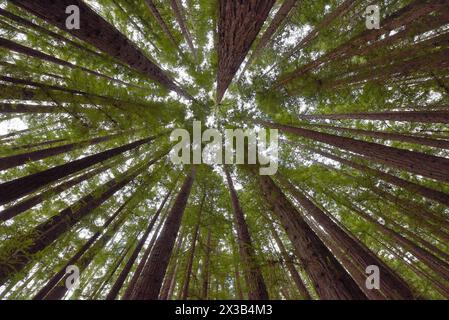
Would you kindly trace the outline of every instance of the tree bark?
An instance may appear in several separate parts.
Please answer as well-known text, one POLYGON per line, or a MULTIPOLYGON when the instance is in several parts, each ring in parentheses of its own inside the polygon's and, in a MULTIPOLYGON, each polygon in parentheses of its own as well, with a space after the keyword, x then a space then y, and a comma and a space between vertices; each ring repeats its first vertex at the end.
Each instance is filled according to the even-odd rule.
POLYGON ((194 259, 195 257, 195 252, 198 236, 199 238, 199 230, 203 208, 204 202, 206 197, 206 193, 204 193, 201 202, 198 216, 198 220, 193 233, 193 237, 190 250, 185 277, 184 285, 181 292, 181 299, 183 300, 187 300, 189 295, 190 278, 191 278, 194 259))
POLYGON ((16 200, 62 178, 66 177, 71 174, 82 170, 101 162, 155 140, 156 136, 147 138, 142 139, 126 145, 112 149, 58 166, 4 183, 0 184, 0 205, 16 200))
POLYGON ((182 187, 168 216, 161 233, 154 246, 147 263, 142 272, 142 274, 130 299, 147 300, 157 300, 159 294, 164 276, 167 268, 170 256, 172 254, 174 243, 180 227, 181 221, 195 177, 196 168, 192 167, 184 182, 182 187))
POLYGON ((289 126, 263 121, 255 121, 270 128, 278 129, 282 131, 290 133, 309 139, 325 143, 332 146, 363 155, 373 161, 381 163, 430 178, 445 182, 449 182, 449 159, 407 150, 390 147, 378 144, 329 134, 297 127, 289 126))
POLYGON ((245 277, 248 293, 249 300, 268 300, 269 298, 264 279, 256 258, 249 230, 245 220, 244 214, 239 202, 237 194, 234 188, 233 182, 227 167, 225 165, 224 169, 226 176, 231 199, 233 209, 235 225, 237 236, 240 257, 243 263, 244 268, 243 272, 245 277))
POLYGON ((327 152, 322 151, 314 148, 310 148, 310 150, 321 155, 333 160, 337 161, 343 164, 371 175, 397 186, 405 189, 411 192, 417 193, 426 198, 431 199, 444 205, 449 207, 449 195, 443 192, 426 187, 397 177, 379 170, 370 168, 370 167, 357 163, 353 161, 336 156, 327 152))
POLYGON ((162 69, 149 59, 129 40, 114 27, 101 17, 81 0, 60 0, 56 1, 48 0, 11 0, 12 3, 28 11, 80 39, 92 45, 102 51, 140 72, 170 90, 174 91, 188 99, 192 99, 190 95, 174 83, 172 79, 166 75, 162 69), (65 23, 66 16, 65 9, 71 5, 76 5, 80 10, 80 19, 81 29, 76 29, 66 30, 65 23))
MULTIPOLYGON (((64 276, 66 272, 67 267, 74 264, 86 253, 102 234, 102 231, 97 231, 67 262, 60 270, 59 272, 52 276, 52 278, 47 282, 45 286, 41 288, 37 294, 33 298, 33 300, 41 300, 45 298, 49 293, 60 281, 64 276)), ((129 202, 130 198, 122 204, 106 222, 102 225, 101 230, 105 230, 117 217, 123 210, 129 202)))
POLYGON ((272 210, 277 216, 291 241, 295 249, 297 255, 313 283, 318 296, 322 299, 358 299, 363 300, 367 298, 354 281, 336 259, 329 250, 312 230, 270 177, 259 175, 259 182, 262 192, 265 198, 272 210))
POLYGON ((349 233, 336 223, 325 213, 295 187, 288 180, 278 173, 278 177, 282 184, 294 197, 305 210, 308 216, 313 218, 318 224, 333 240, 346 258, 348 258, 359 267, 355 269, 362 273, 358 276, 352 275, 354 279, 362 279, 358 285, 369 299, 401 299, 413 299, 413 292, 403 279, 399 277, 396 273, 374 254, 361 242, 356 238, 352 237, 349 233), (366 274, 365 271, 369 265, 376 265, 382 274, 380 288, 379 290, 371 290, 365 287, 366 274))
POLYGON ((165 197, 154 215, 151 220, 146 230, 138 244, 131 255, 122 271, 109 292, 105 300, 115 300, 127 277, 133 265, 145 243, 149 235, 153 228, 155 223, 159 217, 165 205, 174 189, 176 185, 177 181, 176 180, 174 184, 165 197))
POLYGON ((268 225, 279 249, 286 264, 288 270, 299 292, 303 298, 307 300, 311 300, 312 298, 309 293, 307 288, 302 280, 291 259, 280 238, 271 221, 269 220, 268 225))
POLYGON ((197 54, 194 46, 193 43, 191 35, 187 27, 185 22, 182 4, 177 0, 170 0, 170 4, 175 14, 176 20, 180 27, 181 31, 184 36, 191 51, 193 55, 195 60, 197 59, 197 54))
POLYGON ((219 34, 217 84, 217 102, 221 101, 236 72, 237 72, 268 15, 275 1, 271 0, 260 1, 254 0, 241 1, 231 0, 220 0, 219 5, 220 11, 219 15, 218 32, 219 34))
POLYGON ((308 115, 301 115, 300 118, 310 120, 342 120, 346 119, 353 120, 375 120, 398 121, 430 123, 449 123, 449 110, 443 110, 413 111, 395 111, 373 112, 344 113, 308 115))
MULTIPOLYGON (((83 197, 73 205, 63 210, 46 221, 42 223, 29 232, 26 237, 28 245, 21 247, 21 250, 13 252, 5 261, 0 263, 0 284, 3 284, 9 277, 23 269, 31 259, 32 255, 36 254, 50 245, 83 218, 87 216, 117 192, 133 180, 149 166, 159 160, 162 156, 143 164, 139 164, 130 169, 117 180, 113 179, 108 182, 91 193, 83 197)), ((11 241, 23 241, 22 236, 17 239, 11 239, 11 241)))
POLYGON ((35 161, 43 159, 64 153, 68 153, 81 148, 88 147, 104 142, 108 141, 117 137, 123 135, 123 131, 122 133, 117 133, 73 143, 41 150, 33 151, 21 154, 4 157, 0 158, 0 171, 16 167, 25 164, 30 161, 35 161))

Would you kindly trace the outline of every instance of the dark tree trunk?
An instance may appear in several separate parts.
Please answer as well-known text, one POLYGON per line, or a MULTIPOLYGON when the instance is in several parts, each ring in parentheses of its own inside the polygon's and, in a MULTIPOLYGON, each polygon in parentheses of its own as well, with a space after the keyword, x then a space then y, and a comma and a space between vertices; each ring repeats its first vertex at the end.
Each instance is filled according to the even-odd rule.
POLYGON ((158 299, 159 292, 161 288, 163 279, 172 253, 175 240, 178 234, 183 214, 188 200, 195 176, 196 168, 192 167, 176 199, 164 225, 163 229, 153 248, 147 263, 144 268, 141 276, 130 299, 135 299, 154 300, 158 299))
POLYGON ((109 292, 105 300, 115 300, 127 277, 134 263, 137 258, 149 235, 153 228, 155 223, 159 217, 164 207, 176 185, 177 180, 173 186, 164 198, 162 202, 154 215, 151 220, 146 230, 138 244, 134 250, 131 256, 128 260, 125 266, 109 292))
POLYGON ((374 131, 368 130, 338 127, 333 126, 329 125, 313 124, 312 127, 317 128, 322 128, 331 130, 337 132, 352 134, 356 134, 384 140, 399 141, 409 143, 422 145, 434 147, 444 149, 449 149, 449 140, 441 140, 410 135, 403 134, 399 133, 389 132, 374 131))
MULTIPOLYGON (((34 296, 33 300, 41 300, 45 298, 49 293, 60 281, 64 277, 66 270, 68 266, 76 264, 79 259, 88 251, 95 242, 101 235, 102 233, 101 231, 97 231, 67 262, 60 270, 59 272, 52 276, 45 286, 40 289, 38 293, 34 296)), ((123 210, 129 202, 130 198, 116 210, 112 216, 104 223, 101 229, 104 230, 109 227, 109 226, 123 210)))
POLYGON ((271 0, 258 1, 254 0, 239 1, 233 0, 219 0, 220 15, 218 26, 219 39, 218 46, 218 61, 217 84, 217 100, 219 103, 244 59, 267 17, 275 1, 271 0))
POLYGON ((348 160, 320 150, 311 148, 312 151, 328 158, 339 162, 350 167, 357 169, 367 174, 372 175, 387 182, 391 183, 399 187, 401 187, 411 192, 417 193, 427 198, 431 199, 449 207, 449 195, 443 192, 436 190, 423 186, 417 184, 397 177, 379 170, 368 167, 350 160, 348 160))
POLYGON ((132 143, 80 159, 39 172, 7 182, 0 184, 0 205, 16 200, 41 188, 49 184, 76 172, 80 171, 101 162, 150 142, 156 138, 155 136, 136 141, 132 143))
POLYGON ((205 255, 204 262, 202 266, 202 284, 201 299, 203 300, 207 300, 208 298, 209 290, 210 270, 210 266, 211 244, 211 231, 209 228, 207 236, 206 250, 205 255))
POLYGON ((262 192, 272 210, 277 216, 291 241, 296 251, 296 253, 313 283, 318 296, 322 299, 366 299, 365 295, 333 255, 304 220, 287 198, 269 176, 264 176, 260 175, 259 180, 262 192))
POLYGON ((41 150, 33 151, 21 154, 4 157, 0 158, 0 171, 16 167, 25 164, 30 161, 35 161, 43 159, 64 153, 68 153, 74 150, 86 147, 86 148, 100 143, 108 141, 117 137, 124 133, 116 133, 110 135, 94 138, 87 140, 68 144, 64 145, 41 150))
POLYGON ((284 246, 282 241, 274 227, 271 221, 268 224, 270 229, 277 244, 281 252, 283 258, 286 264, 288 270, 300 294, 304 299, 308 300, 312 299, 309 293, 307 288, 301 278, 293 263, 291 258, 284 246))
POLYGON ((158 24, 164 32, 165 34, 171 42, 173 46, 179 50, 179 48, 178 44, 168 26, 162 17, 160 13, 154 3, 153 0, 144 0, 152 14, 155 18, 158 24))
POLYGON ((23 54, 46 61, 73 69, 79 69, 83 71, 98 77, 104 78, 108 80, 122 85, 129 86, 134 86, 123 81, 115 79, 111 77, 84 67, 78 66, 66 61, 59 59, 55 57, 33 49, 19 44, 4 38, 0 38, 0 47, 3 47, 15 52, 23 54))
POLYGON ((111 56, 128 65, 165 87, 191 100, 191 96, 182 89, 176 85, 172 79, 166 75, 164 71, 149 59, 129 40, 114 27, 91 9, 82 0, 60 0, 56 1, 48 0, 11 0, 11 2, 20 7, 27 10, 59 28, 68 32, 74 36, 90 44, 111 56), (66 16, 65 9, 71 5, 77 5, 80 10, 80 19, 81 29, 66 30, 65 23, 66 16))
POLYGON ((73 178, 43 192, 32 197, 26 199, 12 206, 11 206, 0 212, 0 221, 6 221, 14 217, 39 204, 50 197, 63 192, 76 185, 91 178, 92 177, 100 173, 110 169, 116 163, 114 163, 105 165, 98 168, 92 170, 78 177, 73 178))
POLYGON ((308 216, 312 217, 327 234, 331 237, 343 254, 358 266, 357 270, 362 274, 358 275, 352 275, 354 279, 360 278, 362 283, 357 284, 369 299, 413 299, 414 296, 412 291, 406 283, 396 273, 374 254, 361 242, 356 238, 353 237, 334 221, 286 179, 278 173, 278 177, 284 186, 294 197, 305 210, 308 216), (366 275, 365 270, 369 265, 374 265, 378 266, 381 274, 382 274, 380 288, 379 290, 368 290, 365 285, 366 275))
POLYGON ((185 21, 184 16, 182 4, 177 0, 170 0, 170 3, 175 15, 177 23, 179 24, 180 28, 195 59, 196 61, 197 57, 197 54, 193 44, 192 38, 185 21))
POLYGON ((332 146, 357 153, 365 156, 370 160, 381 163, 430 178, 445 182, 449 182, 449 159, 417 152, 391 147, 369 142, 329 134, 320 132, 297 127, 289 126, 263 121, 256 121, 263 125, 300 136, 309 139, 325 143, 332 146))
POLYGON ((417 111, 395 111, 373 112, 348 113, 344 114, 335 114, 313 115, 301 115, 300 118, 314 120, 326 119, 333 120, 342 120, 346 119, 355 120, 375 120, 398 121, 425 123, 442 123, 446 124, 449 123, 449 110, 443 110, 417 111))
MULTIPOLYGON (((0 284, 3 284, 9 277, 23 269, 31 259, 32 255, 41 251, 50 245, 63 234, 98 207, 126 185, 133 180, 149 166, 159 160, 162 156, 143 164, 139 164, 130 169, 117 180, 113 179, 108 182, 91 193, 83 197, 70 207, 63 210, 46 221, 34 228, 27 236, 28 246, 22 247, 20 251, 15 251, 7 258, 5 263, 0 263, 0 284)), ((10 241, 21 241, 21 236, 19 240, 13 239, 10 241)))
POLYGON ((244 268, 243 272, 244 272, 248 293, 249 300, 268 300, 269 298, 265 283, 253 249, 252 242, 248 227, 245 220, 244 214, 239 202, 237 194, 234 188, 233 182, 227 167, 224 167, 233 208, 234 218, 238 241, 239 252, 244 268))
POLYGON ((195 256, 195 252, 198 236, 199 238, 199 230, 203 208, 204 202, 206 197, 206 193, 205 192, 202 198, 199 210, 198 219, 195 229, 193 233, 193 237, 190 250, 189 255, 185 277, 184 285, 181 292, 181 299, 183 300, 187 300, 189 293, 190 279, 191 279, 193 264, 195 256))

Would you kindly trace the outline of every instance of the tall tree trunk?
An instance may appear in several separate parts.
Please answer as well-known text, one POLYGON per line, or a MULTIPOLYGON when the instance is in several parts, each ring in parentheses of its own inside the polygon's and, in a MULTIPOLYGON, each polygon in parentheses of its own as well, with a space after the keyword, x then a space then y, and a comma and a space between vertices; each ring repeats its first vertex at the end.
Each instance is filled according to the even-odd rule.
MULTIPOLYGON (((38 293, 34 296, 33 300, 41 300, 45 298, 48 294, 60 281, 64 276, 66 272, 67 267, 74 264, 86 253, 102 234, 102 231, 98 231, 68 260, 68 261, 60 270, 59 272, 52 276, 45 286, 40 289, 38 293)), ((122 204, 106 222, 102 225, 101 230, 107 229, 110 225, 124 209, 132 198, 130 197, 122 204)))
POLYGON ((142 139, 129 144, 105 151, 77 160, 61 165, 39 172, 7 182, 0 184, 0 205, 16 200, 64 177, 87 168, 101 162, 155 140, 157 136, 147 138, 142 139))
POLYGON ((129 300, 134 290, 138 280, 146 263, 151 252, 154 246, 154 244, 164 223, 166 218, 166 214, 161 218, 149 244, 142 257, 123 295, 121 300, 129 300))
POLYGON ((197 59, 197 53, 193 44, 192 37, 188 29, 185 21, 182 3, 179 2, 179 0, 170 0, 170 4, 172 8, 175 15, 176 19, 177 22, 180 27, 181 31, 184 36, 191 51, 193 55, 195 60, 197 59))
POLYGON ((444 149, 449 149, 449 140, 441 140, 429 138, 421 137, 399 133, 389 132, 375 131, 360 129, 347 128, 341 127, 337 127, 330 125, 312 124, 311 127, 318 128, 328 129, 337 132, 352 134, 357 134, 374 138, 378 139, 396 141, 428 146, 444 149))
POLYGON ((184 238, 182 231, 178 237, 172 257, 170 258, 171 262, 170 269, 168 270, 164 279, 164 282, 159 295, 159 300, 169 300, 171 296, 174 283, 179 264, 178 261, 179 256, 182 249, 183 242, 184 238))
POLYGON ((179 46, 168 26, 162 17, 160 13, 154 3, 153 0, 144 0, 147 5, 150 11, 155 18, 158 24, 161 28, 174 47, 179 51, 179 46))
POLYGON ((70 44, 75 47, 83 51, 84 52, 88 52, 97 56, 101 57, 101 55, 95 51, 92 50, 69 39, 54 32, 40 26, 28 20, 14 14, 10 12, 0 8, 0 15, 8 18, 28 28, 30 28, 42 33, 46 34, 60 41, 70 44))
POLYGON ((426 187, 397 177, 379 170, 370 168, 370 167, 357 163, 353 161, 336 156, 327 152, 322 151, 314 148, 310 148, 310 150, 321 155, 333 160, 337 161, 343 164, 361 171, 365 173, 376 177, 399 187, 401 187, 411 192, 417 193, 429 199, 431 199, 449 207, 449 195, 443 192, 426 187))
POLYGON ((334 221, 286 179, 282 175, 278 174, 277 176, 283 185, 294 197, 305 210, 308 217, 312 217, 318 224, 333 240, 337 244, 343 255, 359 267, 355 269, 360 272, 360 275, 351 274, 354 279, 361 279, 362 283, 357 284, 369 299, 413 299, 414 296, 412 291, 406 283, 396 273, 374 254, 361 242, 356 238, 353 237, 334 221), (369 265, 376 265, 382 274, 380 288, 379 290, 371 290, 365 287, 366 274, 365 271, 369 265))
MULTIPOLYGON (((91 178, 102 172, 106 171, 112 168, 114 165, 119 163, 118 161, 114 161, 114 162, 101 166, 88 172, 84 174, 64 182, 56 186, 42 192, 34 196, 28 198, 12 206, 10 206, 4 210, 0 212, 0 221, 6 221, 18 215, 50 198, 50 197, 63 192, 74 186, 91 178)), ((128 156, 123 162, 130 158, 128 156)))
POLYGON ((308 300, 312 299, 308 290, 301 278, 292 261, 292 260, 284 246, 280 238, 271 221, 269 221, 268 225, 279 249, 286 264, 288 270, 299 292, 304 299, 308 300))
POLYGON ((236 232, 237 232, 239 252, 243 263, 244 268, 243 272, 244 272, 248 293, 249 300, 268 300, 269 298, 265 283, 253 249, 251 237, 245 219, 244 214, 239 202, 228 168, 225 165, 224 169, 226 176, 233 209, 236 232))
POLYGON ((105 300, 115 300, 127 277, 133 265, 145 243, 149 235, 153 228, 155 223, 159 217, 165 205, 176 186, 177 180, 176 180, 172 187, 164 198, 162 202, 154 215, 151 220, 146 230, 141 239, 137 245, 122 271, 109 292, 105 300))
POLYGON ((311 115, 300 115, 300 119, 319 120, 323 119, 334 120, 342 120, 346 119, 355 120, 378 120, 397 121, 401 121, 423 123, 442 123, 446 124, 449 123, 449 110, 442 109, 442 110, 413 111, 394 111, 372 112, 347 113, 343 114, 333 114, 311 115))
MULTIPOLYGON (((118 230, 122 227, 129 212, 125 212, 118 220, 107 229, 103 234, 76 262, 76 266, 79 268, 80 274, 88 267, 95 257, 108 243, 116 234, 118 230)), ((69 275, 65 273, 62 278, 57 285, 52 288, 45 297, 44 300, 61 300, 69 290, 65 283, 69 275)))
POLYGON ((210 270, 210 266, 211 244, 211 231, 209 227, 207 235, 206 250, 205 255, 204 262, 202 266, 202 284, 201 299, 203 300, 207 300, 208 298, 209 290, 210 270))
POLYGON ((0 47, 3 47, 15 52, 19 53, 42 60, 47 61, 59 65, 67 67, 71 69, 78 69, 97 77, 103 78, 116 83, 127 86, 131 86, 136 87, 136 86, 103 74, 99 72, 91 70, 87 68, 73 64, 50 55, 44 53, 34 49, 30 48, 4 38, 0 37, 0 47))
MULTIPOLYGON (((76 224, 83 218, 88 215, 126 185, 133 180, 148 167, 164 156, 164 155, 143 164, 139 164, 130 169, 117 180, 113 179, 108 182, 91 193, 83 197, 73 205, 63 210, 46 221, 37 226, 25 237, 28 244, 19 251, 13 252, 5 261, 0 263, 0 284, 3 284, 9 277, 23 269, 31 259, 32 255, 41 251, 50 245, 63 234, 76 224)), ((24 241, 20 235, 18 239, 11 239, 11 241, 24 241)))
POLYGON ((193 237, 190 250, 185 277, 184 285, 181 292, 181 299, 183 300, 187 300, 189 293, 190 279, 192 274, 193 262, 194 262, 196 245, 199 234, 199 231, 204 202, 206 197, 206 193, 205 192, 202 198, 199 210, 198 219, 195 229, 193 233, 193 237))
POLYGON ((259 175, 259 181, 262 192, 272 210, 277 216, 290 239, 296 251, 296 253, 313 283, 318 296, 322 299, 366 299, 365 295, 337 260, 309 226, 282 192, 269 176, 265 176, 259 175))
POLYGON ((370 215, 363 211, 353 204, 334 195, 334 199, 338 199, 338 202, 342 204, 356 213, 361 217, 374 225, 384 234, 389 236, 397 243, 402 247, 407 250, 411 253, 417 258, 429 267, 432 271, 436 273, 441 277, 445 279, 449 279, 449 265, 443 260, 437 257, 433 254, 425 249, 418 246, 415 243, 399 234, 390 228, 381 223, 376 219, 370 216, 370 215))
POLYGON ((400 169, 427 177, 445 182, 449 182, 449 159, 407 150, 390 147, 378 144, 329 134, 297 127, 289 126, 263 121, 256 121, 268 127, 278 129, 282 131, 287 132, 309 139, 325 143, 339 148, 357 153, 365 156, 370 160, 385 164, 400 169))
POLYGON ((30 161, 35 161, 43 159, 64 153, 68 153, 75 150, 82 148, 93 146, 97 144, 111 140, 124 134, 123 132, 119 133, 111 134, 106 136, 94 138, 82 141, 45 149, 41 150, 33 151, 20 154, 0 158, 0 171, 16 167, 25 164, 30 161))
POLYGON ((159 292, 161 288, 163 279, 168 265, 169 260, 173 250, 174 243, 180 227, 182 217, 188 200, 195 176, 196 168, 192 167, 184 182, 182 187, 168 216, 162 231, 154 246, 147 263, 132 295, 130 299, 137 299, 154 300, 158 299, 159 292))
POLYGON ((64 112, 63 110, 57 107, 49 105, 41 105, 21 104, 23 103, 16 104, 4 103, 0 103, 0 113, 22 113, 26 114, 39 113, 55 113, 64 112))
POLYGON ((88 43, 111 56, 135 69, 165 87, 191 100, 191 96, 181 88, 175 84, 173 80, 158 66, 149 59, 129 40, 114 27, 100 16, 81 0, 60 0, 56 1, 48 0, 11 0, 11 2, 20 7, 27 10, 59 28, 88 43), (76 5, 80 10, 80 19, 81 29, 76 29, 66 30, 65 23, 66 16, 65 12, 66 8, 71 5, 76 5))
POLYGON ((219 0, 219 16, 218 31, 219 35, 218 50, 217 93, 217 102, 221 101, 236 72, 237 72, 268 15, 275 1, 271 0, 258 1, 256 0, 238 1, 234 0, 219 0))
POLYGON ((292 9, 294 8, 298 0, 284 0, 281 6, 265 31, 258 42, 253 51, 242 73, 243 74, 246 69, 250 66, 252 62, 256 60, 257 58, 268 44, 270 40, 279 28, 292 9))

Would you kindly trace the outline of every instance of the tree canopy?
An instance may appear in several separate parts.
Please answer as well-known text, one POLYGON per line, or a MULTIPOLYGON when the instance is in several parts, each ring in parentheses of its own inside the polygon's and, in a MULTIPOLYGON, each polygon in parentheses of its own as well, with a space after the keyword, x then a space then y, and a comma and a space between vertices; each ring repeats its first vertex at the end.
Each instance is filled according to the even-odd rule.
POLYGON ((370 0, 55 0, 0 0, 0 299, 162 299, 449 299, 449 6, 446 0, 383 0, 375 2, 380 12, 380 28, 368 28, 370 0), (170 134, 176 127, 193 132, 193 121, 201 121, 204 129, 277 129, 279 133, 278 171, 273 175, 259 175, 258 164, 173 164, 169 156, 176 142, 170 141, 170 134), (79 8, 80 28, 67 28, 68 5, 79 8), (372 266, 380 273, 379 287, 369 287, 372 266), (79 285, 74 285, 70 266, 79 270, 79 285))

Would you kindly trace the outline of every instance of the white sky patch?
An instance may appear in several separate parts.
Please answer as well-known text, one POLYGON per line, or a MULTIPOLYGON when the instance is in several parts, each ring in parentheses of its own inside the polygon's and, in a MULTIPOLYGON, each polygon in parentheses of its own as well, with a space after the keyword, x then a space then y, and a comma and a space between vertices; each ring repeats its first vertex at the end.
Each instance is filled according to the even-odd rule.
POLYGON ((28 128, 28 126, 22 119, 18 118, 12 118, 14 119, 7 120, 0 122, 0 135, 8 134, 8 133, 16 131, 23 130, 28 128))

